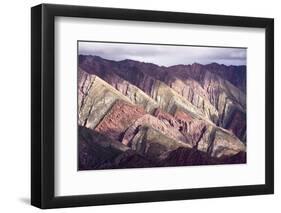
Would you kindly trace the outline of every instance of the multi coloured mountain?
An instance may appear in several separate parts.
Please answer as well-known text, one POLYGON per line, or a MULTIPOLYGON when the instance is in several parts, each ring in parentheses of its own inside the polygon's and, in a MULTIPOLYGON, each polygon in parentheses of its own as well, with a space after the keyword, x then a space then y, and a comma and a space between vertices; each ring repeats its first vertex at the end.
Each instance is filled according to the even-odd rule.
POLYGON ((91 55, 79 55, 78 80, 78 116, 79 170, 153 167, 170 166, 205 165, 223 164, 246 163, 246 66, 228 66, 215 63, 204 65, 195 63, 191 65, 178 65, 166 67, 153 64, 130 60, 114 61, 91 55))

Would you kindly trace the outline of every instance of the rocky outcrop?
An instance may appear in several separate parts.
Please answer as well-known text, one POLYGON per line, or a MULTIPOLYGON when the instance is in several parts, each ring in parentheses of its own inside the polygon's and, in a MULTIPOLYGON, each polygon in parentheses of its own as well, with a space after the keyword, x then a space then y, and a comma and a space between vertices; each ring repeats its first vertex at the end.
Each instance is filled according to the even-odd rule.
POLYGON ((134 104, 142 106, 147 112, 151 112, 155 110, 158 106, 157 102, 140 89, 127 81, 123 79, 114 73, 112 72, 104 72, 102 76, 103 80, 105 81, 113 87, 131 100, 134 104))
POLYGON ((173 116, 163 111, 158 109, 154 114, 157 118, 165 123, 170 125, 170 128, 174 128, 178 130, 186 139, 193 147, 201 151, 209 153, 209 155, 215 157, 229 156, 239 153, 237 152, 245 151, 245 146, 232 132, 228 131, 216 126, 212 123, 200 118, 196 115, 187 113, 179 110, 175 112, 173 116), (228 143, 223 143, 220 138, 224 138, 228 143), (221 135, 221 137, 218 136, 221 135))
POLYGON ((212 73, 208 72, 205 75, 203 82, 203 87, 208 93, 210 102, 215 106, 219 114, 219 118, 218 125, 222 127, 230 130, 243 141, 245 142, 246 138, 246 97, 244 93, 240 90, 235 87, 227 81, 212 73), (241 131, 236 130, 240 129, 241 131))
POLYGON ((178 122, 179 128, 182 134, 183 134, 187 137, 189 141, 191 141, 194 147, 198 148, 198 145, 200 141, 206 133, 208 129, 209 128, 213 125, 212 124, 206 121, 201 119, 195 115, 194 114, 186 113, 182 111, 177 110, 174 114, 174 119, 178 122))
MULTIPOLYGON (((202 141, 202 144, 208 144, 207 152, 210 153, 210 156, 218 158, 221 158, 227 156, 232 156, 237 154, 240 152, 245 152, 246 148, 244 144, 234 135, 230 134, 225 130, 221 128, 214 127, 212 131, 210 136, 214 138, 208 142, 206 141, 202 141)), ((200 150, 200 147, 197 148, 200 150)))
POLYGON ((223 64, 213 63, 205 65, 200 64, 196 63, 191 64, 193 65, 177 65, 169 67, 168 66, 168 71, 166 77, 165 75, 165 80, 168 81, 172 76, 177 77, 180 79, 189 79, 189 78, 193 79, 197 82, 202 82, 207 72, 209 72, 221 78, 226 80, 236 87, 244 93, 246 93, 246 66, 242 65, 243 66, 232 66, 234 65, 227 66, 223 64))
MULTIPOLYGON (((91 120, 91 123, 96 125, 99 121, 100 117, 96 115, 88 116, 89 112, 91 115, 90 109, 94 107, 99 109, 94 111, 99 111, 102 117, 105 113, 101 112, 101 110, 105 112, 109 110, 114 102, 119 99, 138 105, 144 108, 147 112, 151 112, 155 110, 158 106, 156 102, 142 91, 136 87, 126 82, 121 83, 119 78, 112 78, 115 79, 115 83, 107 84, 109 83, 94 75, 92 75, 86 72, 79 68, 78 83, 78 97, 79 117, 80 118, 79 124, 82 125, 85 121, 85 117, 91 117, 91 119, 96 118, 96 121, 91 120), (98 107, 101 106, 101 108, 98 107)), ((92 124, 91 128, 95 127, 92 124)))
POLYGON ((159 167, 168 166, 179 166, 202 165, 228 164, 243 163, 247 162, 245 152, 240 152, 237 154, 230 157, 218 158, 213 158, 206 153, 193 148, 191 148, 184 144, 176 142, 156 131, 147 127, 142 128, 131 148, 117 141, 111 139, 100 133, 85 127, 79 126, 78 133, 79 147, 78 145, 79 159, 78 170, 109 169, 132 168, 159 167), (141 137, 145 139, 140 142, 136 139, 141 137), (160 139, 162 140, 156 140, 156 138, 160 139))
POLYGON ((215 64, 207 65, 194 64, 190 65, 178 65, 170 67, 158 66, 154 64, 127 60, 117 62, 94 56, 79 55, 78 87, 78 110, 79 142, 79 169, 133 168, 163 166, 206 165, 230 163, 246 163, 246 157, 246 78, 241 74, 245 67, 228 66, 215 64), (240 79, 233 80, 233 75, 240 79), (230 74, 225 74, 229 70, 230 74))
POLYGON ((112 61, 105 60, 98 57, 87 57, 81 61, 85 61, 79 66, 87 72, 98 76, 114 87, 125 95, 130 98, 130 100, 136 104, 141 105, 150 112, 159 107, 169 112, 173 111, 175 107, 180 107, 186 110, 197 114, 201 114, 203 116, 211 114, 201 111, 195 106, 164 83, 146 74, 141 71, 134 72, 134 69, 127 71, 122 70, 112 61), (151 97, 143 95, 143 91, 151 97), (111 68, 105 69, 106 66, 112 66, 111 68), (145 105, 149 105, 148 107, 145 105), (89 60, 92 59, 93 61, 89 60))
POLYGON ((157 162, 150 161, 129 148, 121 143, 120 143, 109 138, 104 135, 90 129, 83 127, 79 126, 78 135, 79 144, 78 148, 79 156, 79 162, 78 169, 81 170, 104 169, 127 168, 132 168, 151 167, 158 166, 157 162))
POLYGON ((191 144, 187 139, 180 131, 176 126, 172 126, 171 124, 161 120, 156 117, 152 116, 153 115, 146 114, 138 119, 126 130, 122 139, 122 143, 125 145, 130 146, 130 142, 131 142, 135 135, 139 130, 139 129, 143 127, 148 126, 158 131, 162 134, 175 140, 180 141, 184 143, 190 144, 191 148, 192 146, 191 144))
POLYGON ((94 129, 95 127, 110 109, 112 107, 116 100, 123 100, 131 103, 130 99, 123 95, 98 77, 94 75, 90 75, 82 71, 79 72, 78 87, 78 124, 89 128, 94 129))
POLYGON ((128 145, 133 150, 134 150, 144 156, 146 156, 150 159, 156 160, 160 160, 161 158, 160 157, 163 153, 171 151, 176 149, 180 147, 191 148, 192 148, 192 146, 186 143, 180 142, 182 141, 177 141, 170 137, 161 133, 161 132, 155 129, 148 126, 141 126, 137 131, 133 138, 128 145))
POLYGON ((192 143, 195 148, 201 151, 209 153, 210 156, 218 158, 225 156, 229 156, 237 154, 238 152, 245 151, 246 149, 245 145, 233 134, 231 132, 218 127, 212 123, 207 121, 200 118, 195 115, 190 114, 180 111, 176 111, 174 116, 179 126, 181 133, 185 135, 188 140, 192 143), (226 141, 221 141, 223 137, 226 141), (225 143, 223 142, 228 141, 225 143))
POLYGON ((220 65, 216 63, 214 63, 206 65, 206 69, 215 74, 228 81, 236 87, 240 89, 243 93, 246 93, 246 66, 230 66, 220 65))
POLYGON ((145 113, 144 109, 140 107, 136 106, 120 100, 119 100, 115 102, 115 103, 108 113, 107 113, 101 121, 96 127, 95 130, 115 140, 122 140, 123 135, 126 129, 133 125, 134 121, 138 119, 144 115, 145 113))
POLYGON ((168 85, 175 91, 195 106, 197 107, 197 109, 201 111, 206 117, 212 121, 212 122, 217 123, 219 116, 217 109, 211 104, 208 98, 208 93, 204 90, 200 84, 192 79, 187 79, 183 81, 177 78, 173 78, 173 80, 168 82, 168 85))
MULTIPOLYGON (((246 106, 245 96, 246 90, 246 66, 230 66, 220 65, 215 63, 207 65, 196 64, 188 65, 179 65, 168 67, 158 66, 154 64, 140 62, 129 60, 124 60, 119 62, 107 60, 97 56, 90 56, 80 55, 79 60, 79 67, 91 74, 95 74, 106 81, 118 90, 128 97, 132 97, 131 100, 135 98, 137 93, 134 92, 136 87, 140 89, 145 93, 156 101, 153 105, 149 104, 147 111, 152 112, 159 103, 161 108, 171 110, 171 106, 176 102, 176 105, 185 106, 186 103, 196 107, 196 111, 206 117, 214 123, 226 129, 225 120, 229 117, 227 109, 232 112, 233 106, 241 111, 241 113, 245 112, 246 106), (173 95, 173 99, 167 99, 162 100, 156 94, 161 94, 161 91, 168 91, 167 86, 173 89, 172 93, 176 92, 178 96, 173 95)), ((245 125, 246 121, 242 119, 235 124, 235 126, 241 125, 245 125)), ((238 137, 245 142, 246 134, 239 133, 238 137)), ((142 95, 139 102, 145 102, 146 97, 142 95)), ((235 135, 237 131, 233 131, 235 135)))
POLYGON ((187 100, 181 96, 168 86, 160 81, 156 80, 153 86, 152 93, 150 94, 152 98, 156 100, 156 101, 159 105, 160 108, 172 114, 174 113, 175 109, 180 108, 185 111, 189 113, 197 114, 199 116, 206 117, 205 114, 187 100))

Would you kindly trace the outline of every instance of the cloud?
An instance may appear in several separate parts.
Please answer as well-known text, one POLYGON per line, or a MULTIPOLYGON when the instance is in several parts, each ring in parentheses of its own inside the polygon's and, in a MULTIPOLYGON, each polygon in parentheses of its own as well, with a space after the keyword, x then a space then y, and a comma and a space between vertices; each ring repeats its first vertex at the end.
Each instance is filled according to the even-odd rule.
POLYGON ((166 66, 170 66, 178 64, 189 64, 196 63, 207 64, 215 62, 220 64, 231 65, 246 65, 246 48, 230 48, 214 47, 192 46, 182 46, 160 45, 138 44, 115 43, 93 42, 79 42, 78 49, 79 47, 79 54, 96 55, 107 59, 114 60, 118 61, 126 59, 138 60, 138 61, 154 63, 160 65, 166 66))

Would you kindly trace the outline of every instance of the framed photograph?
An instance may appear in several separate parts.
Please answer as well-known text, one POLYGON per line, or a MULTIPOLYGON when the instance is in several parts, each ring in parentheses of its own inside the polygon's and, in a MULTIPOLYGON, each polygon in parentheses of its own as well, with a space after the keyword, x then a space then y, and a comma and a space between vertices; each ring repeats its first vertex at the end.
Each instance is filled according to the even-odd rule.
POLYGON ((31 174, 31 204, 40 208, 52 208, 175 200, 268 194, 273 194, 274 188, 274 20, 269 18, 245 17, 156 11, 43 4, 31 8, 31 78, 32 107, 31 174))

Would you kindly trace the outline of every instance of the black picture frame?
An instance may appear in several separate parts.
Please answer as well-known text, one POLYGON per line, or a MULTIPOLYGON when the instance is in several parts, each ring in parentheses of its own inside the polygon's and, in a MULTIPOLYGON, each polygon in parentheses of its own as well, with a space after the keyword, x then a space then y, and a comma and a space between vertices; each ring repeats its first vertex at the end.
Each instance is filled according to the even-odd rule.
POLYGON ((42 4, 31 8, 31 125, 31 204, 37 207, 45 209, 52 208, 114 204, 148 202, 175 200, 237 196, 268 194, 274 193, 274 20, 269 18, 264 18, 233 16, 200 14, 157 11, 106 8, 98 7, 74 6, 46 4, 42 4), (55 111, 54 58, 54 21, 57 16, 69 17, 92 18, 123 20, 155 22, 209 25, 228 26, 259 28, 264 28, 266 33, 265 64, 266 105, 265 116, 266 114, 265 159, 265 184, 258 185, 232 186, 192 189, 185 189, 121 193, 65 196, 56 197, 54 194, 55 185, 54 154, 55 111))

